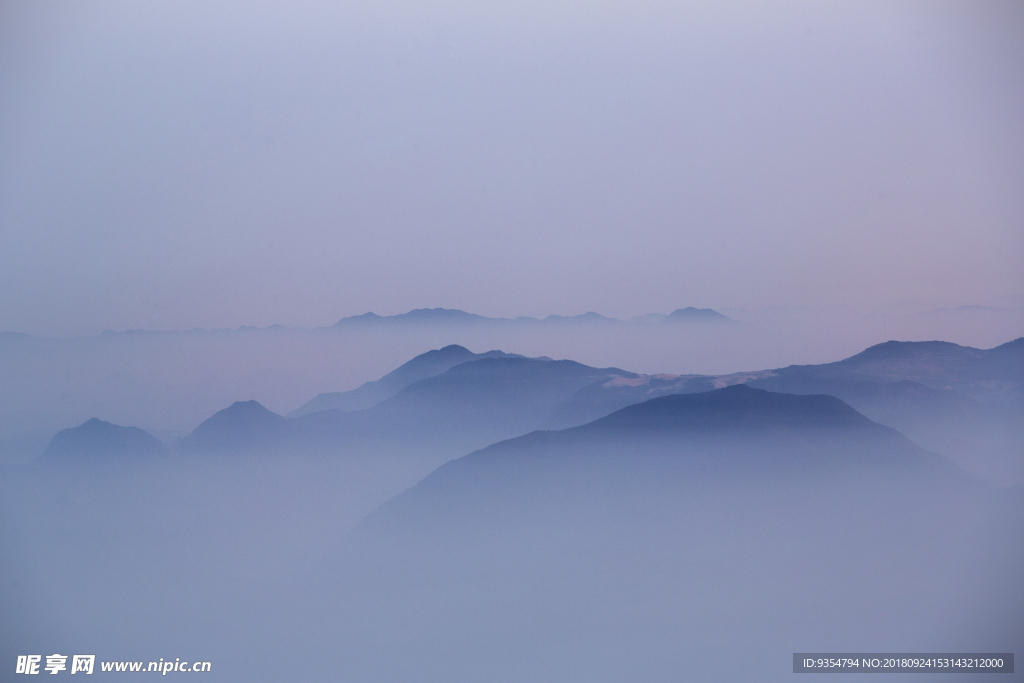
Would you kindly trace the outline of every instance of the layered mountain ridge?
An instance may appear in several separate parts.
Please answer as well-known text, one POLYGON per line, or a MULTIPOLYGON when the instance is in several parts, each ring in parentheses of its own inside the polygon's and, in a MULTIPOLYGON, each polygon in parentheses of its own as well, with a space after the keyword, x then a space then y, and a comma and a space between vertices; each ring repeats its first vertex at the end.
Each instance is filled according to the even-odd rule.
POLYGON ((345 392, 334 392, 320 394, 302 406, 288 414, 288 417, 300 417, 304 415, 325 410, 337 409, 347 411, 367 409, 389 398, 414 382, 438 375, 455 366, 472 360, 501 357, 522 357, 515 354, 508 354, 497 350, 476 354, 461 346, 454 344, 419 355, 378 380, 368 382, 353 390, 345 392))
POLYGON ((369 524, 411 524, 442 515, 445 527, 455 527, 501 508, 503 519, 529 518, 528 508, 586 499, 586 506, 601 505, 622 495, 674 495, 704 480, 733 485, 754 480, 766 482, 802 481, 808 477, 847 485, 862 480, 873 485, 940 483, 955 490, 974 490, 985 485, 939 456, 925 451, 892 428, 875 423, 835 397, 826 395, 791 395, 736 385, 707 392, 665 396, 623 408, 587 424, 558 431, 538 431, 489 446, 446 464, 372 515, 369 524))
POLYGON ((1013 483, 1024 479, 1024 398, 1024 337, 985 351, 943 342, 885 342, 838 362, 716 376, 696 375, 641 375, 616 368, 594 368, 571 361, 531 358, 496 350, 478 354, 455 344, 421 354, 380 379, 352 391, 321 394, 283 418, 250 401, 237 403, 214 416, 177 445, 187 453, 254 450, 299 452, 311 448, 319 452, 351 453, 428 452, 435 465, 480 447, 538 429, 561 429, 591 422, 621 408, 661 396, 705 392, 736 384, 788 394, 825 394, 837 397, 872 420, 897 429, 927 448, 948 455, 961 464, 996 481, 1013 483))
POLYGON ((162 443, 150 434, 139 428, 120 426, 95 418, 91 418, 78 427, 61 430, 52 439, 41 457, 43 461, 52 463, 67 462, 79 463, 100 460, 131 461, 143 460, 166 455, 166 450, 162 443))
POLYGON ((433 308, 415 309, 406 313, 387 316, 381 316, 372 312, 343 318, 333 325, 334 329, 366 325, 397 325, 430 324, 439 325, 508 324, 621 324, 633 322, 646 323, 654 321, 670 323, 705 322, 726 322, 732 319, 712 309, 689 306, 675 310, 667 315, 653 313, 624 320, 610 317, 591 311, 578 315, 569 316, 561 315, 550 315, 543 318, 524 316, 513 318, 494 318, 471 313, 457 309, 433 308))

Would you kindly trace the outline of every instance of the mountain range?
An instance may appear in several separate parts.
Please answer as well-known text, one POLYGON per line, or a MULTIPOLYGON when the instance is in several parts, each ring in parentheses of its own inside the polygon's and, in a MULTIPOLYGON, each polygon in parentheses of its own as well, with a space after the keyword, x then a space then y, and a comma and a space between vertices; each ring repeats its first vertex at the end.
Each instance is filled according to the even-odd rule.
POLYGON ((735 322, 730 318, 710 308, 696 308, 691 306, 675 310, 667 315, 653 313, 625 320, 604 316, 595 312, 589 312, 574 316, 551 315, 541 319, 525 316, 514 318, 492 318, 455 309, 436 308, 432 309, 416 309, 404 314, 382 316, 369 312, 364 314, 342 318, 332 327, 339 328, 372 325, 435 324, 447 325, 482 324, 613 324, 636 323, 642 324, 655 322, 678 323, 735 322))
POLYGON ((998 490, 828 395, 791 395, 736 385, 705 392, 664 396, 626 407, 585 425, 557 431, 538 431, 486 447, 446 464, 368 516, 351 537, 343 555, 325 571, 322 614, 342 613, 360 626, 346 629, 341 650, 355 676, 377 674, 386 679, 477 680, 499 671, 513 681, 571 676, 575 680, 673 680, 683 670, 701 680, 789 680, 781 657, 803 643, 856 642, 902 650, 915 643, 970 642, 972 647, 1008 648, 1023 635, 1020 592, 1011 589, 1024 566, 1020 537, 1024 530, 1024 500, 1019 491, 998 490), (965 600, 933 600, 935 595, 971 595, 965 600))
POLYGON ((91 418, 78 427, 61 430, 52 439, 41 457, 42 462, 55 463, 80 463, 134 460, 143 460, 167 455, 166 449, 162 443, 140 428, 119 426, 96 418, 91 418))
POLYGON ((888 342, 876 345, 847 359, 822 365, 798 365, 775 369, 715 376, 642 375, 632 379, 618 379, 587 387, 559 408, 551 426, 568 426, 596 419, 616 409, 658 396, 697 392, 737 384, 793 394, 829 394, 840 398, 873 420, 895 428, 930 449, 947 455, 1004 484, 1024 480, 1024 409, 1024 337, 985 351, 944 342, 888 342))
POLYGON ((451 681, 500 680, 674 681, 683 673, 701 680, 790 680, 789 654, 849 642, 866 649, 1012 651, 1023 635, 1019 578, 1024 568, 1024 489, 995 487, 833 395, 813 391, 815 382, 876 397, 887 393, 923 411, 912 397, 956 396, 950 407, 1015 406, 1020 343, 984 350, 938 344, 882 344, 839 363, 723 376, 654 376, 557 360, 445 347, 415 358, 373 390, 387 396, 369 408, 323 410, 286 418, 253 401, 239 401, 211 416, 161 458, 136 458, 157 441, 140 430, 92 420, 57 435, 46 453, 89 463, 116 446, 149 467, 0 469, 0 539, 24 559, 1 596, 19 626, 5 631, 5 642, 34 642, 20 625, 61 623, 67 638, 214 652, 237 667, 237 680, 298 675, 302 680, 451 681), (758 381, 792 381, 791 392, 767 390, 758 381))
POLYGON ((179 444, 187 452, 210 452, 227 449, 254 448, 276 451, 326 451, 340 454, 415 452, 427 453, 435 465, 463 452, 529 431, 546 422, 556 407, 586 386, 613 378, 637 376, 615 368, 593 368, 573 361, 530 358, 495 351, 478 355, 456 345, 417 357, 377 383, 370 383, 352 392, 361 400, 374 391, 379 396, 395 392, 371 407, 347 412, 335 408, 313 412, 297 411, 297 416, 287 419, 267 411, 254 402, 238 403, 210 418, 179 444))
POLYGON ((324 393, 318 395, 302 406, 287 415, 293 418, 325 410, 336 409, 347 411, 367 409, 389 398, 416 381, 436 376, 457 365, 473 360, 485 358, 522 357, 515 354, 509 354, 499 351, 492 351, 476 354, 459 345, 450 345, 443 348, 427 352, 414 358, 378 380, 368 382, 351 391, 324 393))
MULTIPOLYGON (((838 362, 714 376, 641 375, 616 368, 594 368, 570 361, 533 358, 497 351, 475 353, 453 344, 418 356, 391 372, 352 391, 320 394, 284 418, 251 401, 237 403, 206 421, 175 446, 185 452, 300 451, 304 449, 341 453, 379 453, 396 450, 431 452, 429 461, 437 464, 471 450, 537 429, 560 429, 588 423, 621 408, 661 396, 702 392, 737 384, 791 394, 826 394, 838 397, 871 419, 897 429, 929 449, 940 452, 997 482, 1024 481, 1024 342, 1024 337, 985 351, 943 342, 885 342, 838 362)), ((52 448, 65 448, 78 436, 63 433, 52 448)), ((90 451, 97 436, 84 438, 82 451, 90 451)), ((120 449, 119 441, 111 435, 111 449, 120 449)))
POLYGON ((419 525, 442 514, 445 520, 433 522, 445 529, 459 528, 493 515, 499 507, 503 518, 521 521, 539 509, 587 498, 587 505, 604 505, 621 494, 679 496, 679 489, 710 481, 726 483, 825 480, 866 483, 928 482, 955 489, 977 490, 982 484, 943 458, 922 449, 894 429, 875 423, 833 396, 780 394, 740 384, 706 392, 663 396, 626 407, 587 424, 558 431, 536 431, 488 447, 448 463, 377 511, 367 523, 378 524, 381 519, 419 525))

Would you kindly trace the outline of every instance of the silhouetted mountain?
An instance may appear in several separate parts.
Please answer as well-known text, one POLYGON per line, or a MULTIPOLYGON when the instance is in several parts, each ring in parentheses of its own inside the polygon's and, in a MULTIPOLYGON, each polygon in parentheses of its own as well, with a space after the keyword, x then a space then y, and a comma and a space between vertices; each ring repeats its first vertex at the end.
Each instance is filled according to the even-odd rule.
POLYGON ((182 439, 180 443, 181 449, 194 452, 226 452, 267 449, 273 447, 296 431, 294 424, 285 418, 270 411, 255 400, 235 403, 201 423, 189 436, 182 439))
MULTIPOLYGON (((301 452, 309 450, 342 454, 372 454, 376 457, 417 456, 433 466, 470 450, 536 429, 549 422, 553 409, 587 385, 615 378, 631 378, 637 375, 614 368, 593 368, 573 361, 523 357, 498 352, 474 354, 457 345, 423 354, 393 373, 388 380, 393 387, 468 357, 475 360, 459 363, 436 375, 415 381, 371 408, 346 412, 336 409, 319 410, 288 419, 275 415, 254 401, 237 403, 213 416, 179 443, 185 451, 256 451, 301 452)), ((372 386, 367 392, 381 390, 372 386)))
POLYGON ((1020 355, 1024 355, 1024 337, 1021 337, 993 348, 989 350, 993 355, 1010 354, 1017 356, 1020 355))
POLYGON ((416 381, 370 409, 347 412, 335 409, 312 412, 286 421, 252 402, 237 404, 208 420, 180 443, 185 450, 274 450, 283 452, 324 451, 343 455, 364 454, 387 458, 412 457, 432 466, 475 448, 536 429, 548 421, 553 409, 586 385, 616 377, 636 377, 632 374, 615 368, 594 368, 571 361, 527 358, 500 353, 475 355, 457 346, 422 355, 418 361, 397 376, 402 383, 418 372, 428 372, 467 356, 478 359, 460 363, 435 376, 416 381))
POLYGON ((441 349, 429 351, 414 358, 378 380, 368 382, 353 390, 345 392, 322 393, 288 415, 291 419, 315 412, 334 409, 345 411, 351 411, 369 408, 394 395, 416 381, 437 375, 458 364, 477 359, 499 357, 520 357, 514 354, 509 354, 495 350, 484 353, 476 354, 459 345, 450 345, 441 349))
POLYGON ((526 325, 631 324, 646 324, 659 321, 668 322, 735 322, 734 320, 709 308, 701 309, 689 307, 675 311, 668 315, 648 314, 625 321, 605 316, 592 311, 573 316, 551 315, 541 318, 522 316, 514 318, 493 318, 470 313, 456 309, 416 309, 404 314, 388 316, 380 316, 371 312, 359 315, 342 318, 332 327, 339 328, 368 325, 418 324, 441 325, 487 324, 509 326, 526 325))
POLYGON ((548 429, 562 429, 587 423, 620 409, 658 396, 709 391, 722 386, 714 377, 697 375, 682 376, 668 375, 639 375, 635 377, 616 377, 584 387, 564 402, 553 409, 550 420, 543 426, 548 429))
POLYGON ((986 400, 997 398, 1001 393, 1019 396, 1024 388, 1024 342, 1019 339, 988 350, 983 350, 940 341, 920 342, 905 342, 891 341, 873 346, 858 354, 837 362, 820 365, 791 366, 773 371, 776 379, 769 377, 757 380, 767 386, 770 382, 785 383, 793 389, 803 382, 821 382, 835 379, 886 382, 910 380, 937 389, 951 389, 975 398, 986 400))
POLYGON ((423 323, 440 323, 444 324, 485 322, 493 319, 456 309, 433 308, 435 309, 415 309, 407 313, 389 316, 380 316, 370 312, 360 315, 343 318, 336 323, 333 327, 367 324, 423 323))
POLYGON ((595 368, 573 361, 530 358, 519 356, 504 355, 497 357, 489 357, 457 365, 434 377, 427 378, 409 386, 387 404, 391 406, 418 401, 429 401, 433 406, 439 402, 454 403, 468 409, 479 406, 481 401, 489 402, 495 400, 504 403, 507 398, 529 400, 531 404, 550 403, 554 399, 579 384, 600 378, 623 377, 637 377, 634 373, 615 368, 595 368), (499 393, 506 398, 494 399, 499 393))
POLYGON ((368 517, 353 537, 323 613, 341 609, 360 615, 360 630, 349 630, 350 665, 368 670, 416 633, 418 646, 387 670, 395 680, 489 647, 462 678, 471 680, 497 658, 516 680, 538 680, 569 652, 580 653, 561 669, 585 680, 623 680, 634 677, 641 661, 644 680, 674 680, 683 669, 703 680, 783 680, 789 674, 778 664, 765 675, 764 657, 826 634, 843 642, 938 643, 946 638, 987 640, 1008 646, 1020 637, 1018 577, 1024 563, 1019 546, 1009 551, 1006 540, 1021 535, 1020 505, 890 429, 874 423, 831 396, 788 396, 740 385, 704 393, 663 397, 629 407, 587 425, 556 432, 536 432, 485 448, 446 464, 368 517), (977 596, 938 604, 929 598, 936 593, 977 596), (743 663, 729 652, 758 652, 743 663), (995 609, 1007 595, 1012 607, 995 609))
POLYGON ((119 426, 93 417, 78 427, 61 430, 53 438, 43 454, 42 459, 49 462, 64 461, 87 461, 101 458, 136 459, 145 459, 166 454, 160 441, 139 428, 119 426))
POLYGON ((885 342, 839 362, 715 376, 644 375, 631 380, 615 379, 586 387, 554 410, 549 427, 560 428, 587 422, 617 409, 662 395, 699 392, 734 384, 745 384, 766 390, 795 394, 829 394, 840 398, 871 419, 900 430, 929 449, 943 453, 999 482, 1019 481, 1024 475, 1024 459, 1017 454, 1024 452, 1024 340, 1019 339, 986 351, 944 342, 885 342))
POLYGON ((506 357, 482 359, 456 366, 438 376, 416 382, 379 406, 378 412, 399 424, 419 424, 429 429, 440 428, 448 429, 450 425, 461 424, 463 429, 474 432, 517 434, 537 427, 548 417, 553 409, 583 387, 600 380, 637 375, 615 368, 594 368, 569 360, 545 360, 506 357))
POLYGON ((485 448, 445 465, 383 508, 379 515, 423 519, 428 513, 420 507, 443 504, 445 510, 473 518, 475 512, 460 505, 459 497, 489 505, 486 501, 534 501, 539 486, 546 490, 556 482, 571 489, 584 480, 599 487, 609 483, 602 478, 624 482, 647 472, 655 482, 665 475, 691 482, 706 476, 745 479, 750 477, 863 476, 891 479, 894 475, 954 479, 970 487, 977 482, 938 456, 925 451, 894 430, 873 422, 839 399, 825 395, 790 395, 736 385, 708 392, 665 396, 630 406, 588 424, 556 432, 535 432, 485 448), (479 498, 479 486, 487 486, 487 497, 479 498))
MULTIPOLYGON (((982 350, 944 342, 888 342, 873 346, 847 359, 822 365, 797 365, 776 369, 717 376, 679 375, 641 376, 634 381, 616 381, 584 389, 579 398, 581 402, 602 402, 603 406, 621 407, 660 395, 706 391, 712 388, 742 383, 761 388, 788 393, 826 393, 840 397, 858 409, 886 401, 893 406, 902 402, 916 402, 922 409, 963 411, 982 403, 1018 401, 1024 389, 1024 337, 988 350, 982 350)), ((585 409, 580 405, 578 412, 584 415, 585 409)))
POLYGON ((698 322, 734 322, 732 319, 717 312, 709 308, 700 309, 693 307, 687 307, 682 309, 678 309, 667 315, 662 321, 663 323, 698 322))
POLYGON ((764 391, 744 385, 733 386, 701 393, 665 396, 624 408, 594 422, 576 429, 575 434, 599 431, 603 434, 628 432, 632 435, 649 435, 708 433, 740 433, 814 429, 853 430, 892 437, 896 432, 873 422, 839 399, 829 395, 795 395, 764 391))
POLYGON ((307 414, 294 420, 300 441, 322 445, 333 444, 338 448, 392 448, 399 444, 424 452, 445 453, 445 459, 502 439, 528 432, 545 424, 550 418, 553 409, 586 385, 616 377, 633 377, 637 375, 614 368, 594 368, 571 361, 555 361, 503 355, 499 357, 484 358, 459 364, 436 376, 414 382, 390 398, 367 410, 345 413, 335 410, 307 414))

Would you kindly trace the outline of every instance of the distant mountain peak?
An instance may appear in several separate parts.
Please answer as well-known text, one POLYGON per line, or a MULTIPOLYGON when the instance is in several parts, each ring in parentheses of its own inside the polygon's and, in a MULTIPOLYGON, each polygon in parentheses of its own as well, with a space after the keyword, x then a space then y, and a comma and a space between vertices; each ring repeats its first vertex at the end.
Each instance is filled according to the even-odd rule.
POLYGON ((220 411, 197 427, 196 431, 207 429, 217 426, 244 421, 259 421, 272 423, 285 420, 281 416, 274 413, 255 400, 239 401, 220 411))
POLYGON ((689 305, 689 307, 678 309, 667 315, 662 321, 666 323, 683 322, 721 322, 732 321, 732 319, 710 308, 697 308, 689 305))
POLYGON ((225 413, 248 414, 274 414, 256 400, 251 399, 244 401, 237 401, 227 408, 224 409, 217 414, 225 413))
POLYGON ((371 312, 360 315, 345 317, 335 323, 334 327, 372 323, 412 323, 435 322, 449 323, 458 322, 480 322, 492 319, 457 309, 433 308, 421 308, 412 310, 406 313, 388 316, 381 316, 371 312))
MULTIPOLYGON (((513 318, 489 317, 467 312, 459 309, 433 308, 418 308, 402 314, 383 316, 370 312, 360 315, 345 317, 335 323, 334 328, 370 324, 374 325, 403 323, 414 324, 496 324, 500 325, 521 324, 622 324, 623 320, 606 316, 591 310, 579 315, 564 315, 552 314, 541 319, 525 316, 513 318)), ((675 310, 670 315, 650 314, 631 319, 629 322, 642 324, 657 321, 670 322, 734 322, 733 319, 709 308, 698 308, 691 306, 675 310)))
POLYGON ((182 440, 182 446, 189 450, 231 450, 256 448, 294 432, 294 427, 287 419, 267 409, 255 400, 236 402, 212 416, 201 424, 188 436, 182 440))
POLYGON ((347 322, 374 322, 383 319, 383 317, 372 312, 368 312, 363 314, 346 317, 338 321, 337 325, 347 322))
POLYGON ((523 519, 540 505, 591 504, 603 508, 617 492, 637 497, 628 508, 658 490, 677 501, 681 486, 703 486, 703 482, 796 482, 821 477, 834 482, 867 475, 866 481, 884 482, 898 476, 964 481, 962 474, 941 457, 927 452, 895 430, 872 421, 837 398, 826 395, 791 395, 737 385, 701 393, 668 395, 623 408, 591 423, 558 431, 536 431, 493 444, 445 464, 370 515, 363 524, 364 530, 452 528, 465 522, 472 526, 496 512, 502 520, 523 519))
POLYGON ((424 308, 414 309, 404 315, 413 316, 431 317, 440 316, 444 317, 451 316, 465 316, 482 317, 467 312, 460 309, 448 309, 441 307, 435 308, 424 308))
POLYGON ((743 383, 706 392, 666 395, 626 407, 581 428, 642 430, 657 433, 666 431, 726 431, 781 428, 884 428, 870 420, 841 400, 829 395, 799 395, 780 393, 754 388, 743 383))
POLYGON ((890 340, 886 342, 874 345, 851 357, 839 362, 844 363, 863 361, 886 360, 899 360, 915 358, 927 353, 955 354, 976 353, 978 350, 943 341, 918 341, 910 342, 890 340))
POLYGON ((1020 337, 1018 338, 1000 345, 990 350, 994 351, 1005 352, 1011 351, 1015 351, 1019 352, 1024 351, 1024 337, 1020 337))
POLYGON ((344 392, 329 392, 320 394, 290 413, 288 417, 293 418, 327 410, 337 409, 348 411, 367 409, 393 396, 406 387, 417 381, 438 375, 459 364, 478 359, 494 357, 520 357, 513 354, 507 354, 498 350, 477 354, 458 344, 452 344, 442 348, 428 351, 413 358, 378 380, 368 382, 355 389, 344 392))
POLYGON ((144 458, 163 455, 165 450, 161 442, 143 430, 135 427, 120 426, 93 417, 77 427, 62 430, 55 435, 43 454, 43 458, 48 461, 84 458, 104 458, 109 457, 126 458, 144 458))

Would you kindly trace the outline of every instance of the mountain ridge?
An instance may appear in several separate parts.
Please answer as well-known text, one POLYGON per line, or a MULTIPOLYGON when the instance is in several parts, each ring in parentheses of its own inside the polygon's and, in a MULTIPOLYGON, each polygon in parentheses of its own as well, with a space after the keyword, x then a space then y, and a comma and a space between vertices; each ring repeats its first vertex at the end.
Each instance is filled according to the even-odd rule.
POLYGON ((459 364, 473 360, 496 357, 521 357, 517 354, 509 354, 496 350, 476 354, 457 344, 453 344, 420 354, 377 380, 365 383, 355 389, 344 392, 328 392, 319 394, 298 408, 288 413, 286 417, 293 418, 321 411, 335 409, 347 411, 367 409, 396 394, 408 386, 419 380, 438 375, 459 364))
POLYGON ((691 306, 685 308, 677 309, 666 316, 661 322, 666 323, 686 323, 690 322, 715 323, 736 322, 735 320, 712 309, 708 308, 696 308, 691 306))
POLYGON ((541 318, 521 316, 515 318, 489 317, 467 312, 459 309, 433 308, 414 309, 406 313, 384 316, 369 312, 363 314, 344 317, 334 324, 331 328, 341 328, 365 325, 398 324, 589 324, 642 324, 647 318, 654 317, 663 322, 686 322, 733 321, 733 319, 709 308, 699 309, 692 306, 678 309, 666 315, 658 314, 648 314, 624 320, 607 316, 591 311, 576 315, 562 315, 554 314, 541 318))
POLYGON ((989 486, 941 456, 921 448, 896 430, 872 421, 836 397, 824 395, 790 395, 737 385, 707 392, 666 396, 629 406, 587 424, 556 431, 540 430, 488 446, 446 463, 367 517, 365 527, 372 530, 394 523, 396 519, 427 519, 436 514, 458 526, 451 515, 472 516, 477 508, 521 507, 548 489, 573 501, 581 485, 593 495, 613 495, 608 486, 643 489, 625 483, 637 477, 661 487, 673 478, 695 487, 702 481, 736 482, 801 480, 811 477, 865 479, 882 486, 890 476, 903 481, 936 482, 972 490, 989 486))
POLYGON ((77 427, 64 429, 58 432, 51 440, 41 457, 44 462, 93 459, 98 457, 124 459, 145 459, 166 455, 165 448, 161 442, 145 431, 136 427, 116 425, 93 417, 77 427))
POLYGON ((188 435, 180 440, 179 447, 188 452, 228 452, 263 448, 274 445, 277 441, 295 433, 295 425, 287 419, 267 409, 255 400, 236 402, 205 420, 188 435))

